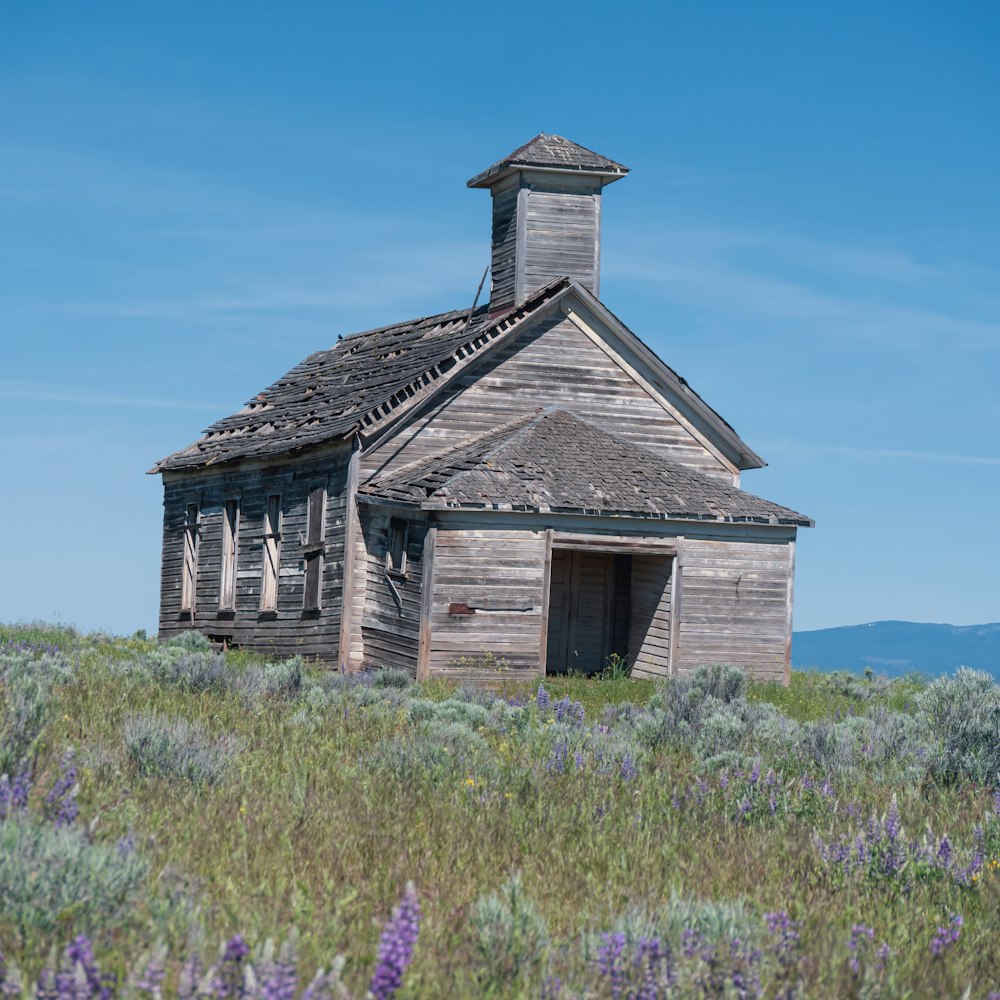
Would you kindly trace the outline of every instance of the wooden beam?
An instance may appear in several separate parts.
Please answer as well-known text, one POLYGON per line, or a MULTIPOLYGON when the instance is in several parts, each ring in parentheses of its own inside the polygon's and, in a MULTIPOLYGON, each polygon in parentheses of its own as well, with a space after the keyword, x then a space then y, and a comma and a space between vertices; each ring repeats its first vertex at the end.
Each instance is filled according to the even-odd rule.
POLYGON ((668 672, 670 676, 676 676, 678 672, 678 662, 680 643, 682 608, 683 574, 683 557, 684 539, 682 535, 677 537, 677 552, 673 560, 671 571, 670 617, 669 630, 668 672))
POLYGON ((551 581, 551 572, 553 541, 553 529, 547 528, 545 532, 545 549, 543 569, 542 619, 540 633, 539 662, 539 675, 544 676, 546 672, 548 630, 549 624, 549 612, 551 581))
POLYGON ((793 539, 788 545, 788 561, 786 626, 784 672, 784 683, 786 687, 790 684, 791 654, 793 627, 793 608, 794 586, 795 552, 796 543, 793 539))
POLYGON ((430 669, 434 576, 434 556, 436 545, 437 527, 432 523, 428 527, 423 546, 420 610, 420 623, 416 680, 421 681, 428 679, 430 669))
POLYGON ((361 449, 359 436, 355 435, 352 446, 352 450, 345 489, 345 516, 342 597, 338 657, 341 668, 345 670, 354 670, 350 650, 354 601, 354 575, 356 540, 358 521, 356 498, 358 482, 361 449))

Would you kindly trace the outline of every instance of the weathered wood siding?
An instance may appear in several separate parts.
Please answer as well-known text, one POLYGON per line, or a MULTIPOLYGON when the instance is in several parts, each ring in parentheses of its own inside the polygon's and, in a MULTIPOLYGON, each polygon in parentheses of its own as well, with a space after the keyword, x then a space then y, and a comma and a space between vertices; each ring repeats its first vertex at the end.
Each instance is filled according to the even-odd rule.
POLYGON ((505 662, 510 668, 501 675, 513 679, 538 675, 542 632, 545 549, 545 531, 509 529, 451 529, 438 526, 435 545, 429 667, 432 674, 468 678, 484 677, 488 672, 481 663, 484 654, 505 662), (467 605, 475 609, 473 614, 449 614, 451 605, 467 605))
POLYGON ((629 658, 634 676, 643 677, 667 676, 669 672, 670 644, 671 584, 672 557, 637 555, 632 557, 631 592, 631 612, 629 624, 629 658))
POLYGON ((557 404, 598 427, 663 456, 731 481, 731 472, 572 321, 560 313, 545 319, 459 376, 426 411, 417 414, 401 428, 362 457, 362 481, 463 442, 540 407, 557 404))
POLYGON ((680 628, 677 672, 685 673, 703 664, 734 664, 749 671, 757 679, 784 681, 786 677, 786 634, 789 617, 790 550, 788 541, 771 543, 752 541, 720 540, 687 537, 683 543, 680 628))
POLYGON ((355 615, 361 640, 361 665, 374 668, 391 667, 403 669, 416 676, 420 625, 422 558, 427 525, 424 518, 409 519, 405 576, 386 572, 386 557, 391 518, 401 513, 361 504, 359 508, 359 544, 355 564, 355 615))
POLYGON ((516 259, 518 228, 517 210, 519 193, 518 179, 514 178, 509 182, 493 191, 493 204, 491 270, 491 309, 495 311, 511 306, 515 303, 516 285, 516 259))
POLYGON ((262 467, 167 475, 164 484, 164 519, 159 630, 162 638, 193 628, 241 647, 279 655, 303 654, 337 663, 343 568, 345 493, 349 449, 344 447, 301 462, 262 467), (327 489, 322 540, 322 577, 318 610, 304 608, 309 493, 319 485, 327 489), (265 507, 269 496, 279 494, 281 514, 277 605, 274 611, 261 611, 265 507), (200 512, 195 606, 193 617, 181 612, 181 601, 185 514, 189 503, 198 503, 200 512), (223 527, 227 500, 238 499, 239 513, 235 599, 230 610, 220 606, 220 575, 223 564, 223 527))
POLYGON ((532 189, 525 189, 523 198, 525 221, 523 276, 523 291, 525 295, 558 277, 569 276, 598 295, 599 277, 600 194, 590 192, 532 189))

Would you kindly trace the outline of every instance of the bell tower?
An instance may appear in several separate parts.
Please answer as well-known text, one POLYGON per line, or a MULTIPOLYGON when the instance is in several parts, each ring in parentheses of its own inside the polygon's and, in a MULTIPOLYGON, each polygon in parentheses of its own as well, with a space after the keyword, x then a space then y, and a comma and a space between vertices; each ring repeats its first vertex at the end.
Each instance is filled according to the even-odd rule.
POLYGON ((489 188, 493 201, 490 313, 497 313, 522 302, 526 296, 555 278, 568 276, 599 295, 600 265, 601 201, 604 186, 627 175, 628 168, 560 136, 542 133, 467 182, 470 188, 489 188))

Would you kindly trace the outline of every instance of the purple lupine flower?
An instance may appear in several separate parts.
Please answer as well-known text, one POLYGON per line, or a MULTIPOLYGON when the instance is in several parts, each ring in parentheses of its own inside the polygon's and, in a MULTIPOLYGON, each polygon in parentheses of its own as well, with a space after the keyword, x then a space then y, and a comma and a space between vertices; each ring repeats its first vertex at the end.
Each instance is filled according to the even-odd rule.
POLYGON ((51 816, 56 827, 72 825, 78 816, 78 807, 76 801, 76 791, 77 771, 74 761, 74 751, 70 748, 64 755, 60 765, 61 774, 46 797, 46 812, 51 816))
POLYGON ((851 953, 849 964, 852 971, 856 974, 860 973, 861 967, 860 959, 858 955, 859 945, 863 939, 874 940, 874 929, 861 924, 854 924, 851 929, 851 936, 848 943, 848 948, 851 953))
POLYGON ((946 834, 940 840, 937 851, 936 859, 941 868, 949 868, 951 864, 953 854, 951 842, 946 834))
POLYGON ((536 695, 536 706, 539 712, 544 713, 548 710, 550 703, 550 696, 542 684, 539 685, 536 695))
POLYGON ((212 983, 215 998, 243 998, 246 994, 246 960, 249 955, 249 949, 241 935, 237 934, 227 942, 223 954, 212 983))
POLYGON ((700 932, 693 928, 687 927, 682 931, 682 953, 685 958, 689 959, 693 957, 703 943, 703 938, 700 932))
POLYGON ((630 755, 626 752, 621 761, 620 768, 620 772, 622 780, 627 783, 632 781, 636 777, 637 771, 630 755))
POLYGON ((787 911, 777 911, 764 914, 769 932, 775 936, 774 953, 780 959, 786 959, 795 947, 799 941, 798 924, 792 921, 787 911))
POLYGON ((669 989, 675 978, 671 961, 670 949, 662 944, 658 937, 640 938, 636 947, 634 965, 641 979, 641 985, 637 991, 628 995, 635 1000, 659 1000, 661 987, 669 989))
POLYGON ((885 833, 891 844, 896 841, 901 831, 901 825, 898 807, 894 796, 889 807, 884 825, 885 833))
POLYGON ((419 932, 421 912, 413 883, 408 883, 402 899, 385 925, 380 940, 377 964, 370 985, 370 990, 376 1000, 386 1000, 398 990, 402 982, 403 975, 412 958, 412 954, 419 932))
POLYGON ((773 794, 769 799, 768 805, 769 807, 770 813, 772 816, 776 813, 778 805, 778 801, 773 794))
POLYGON ((584 755, 581 751, 577 751, 574 758, 575 768, 578 771, 582 770, 585 766, 585 760, 584 755))
POLYGON ((951 947, 959 941, 961 934, 961 928, 963 924, 963 919, 961 915, 952 913, 946 925, 938 927, 931 941, 929 949, 932 956, 939 957, 946 953, 951 947))
POLYGON ((166 973, 163 963, 157 957, 153 957, 147 963, 144 969, 133 984, 133 989, 139 993, 147 993, 155 998, 162 997, 162 986, 166 973))
POLYGON ((625 983, 625 970, 621 961, 626 942, 625 934, 621 932, 601 933, 602 944, 598 951, 597 962, 598 974, 609 980, 610 995, 613 1000, 621 1000, 625 983))
POLYGON ((115 978, 112 974, 102 976, 94 958, 91 942, 85 935, 80 935, 66 946, 61 967, 46 985, 61 1000, 109 1000, 114 994, 115 978))
POLYGON ((297 974, 295 961, 289 958, 279 958, 265 971, 261 988, 261 1000, 294 1000, 297 986, 297 974))
POLYGON ((558 1000, 562 993, 562 984, 561 979, 557 976, 550 976, 543 983, 540 995, 540 1000, 558 1000))
POLYGON ((759 758, 756 757, 748 779, 751 785, 755 785, 760 778, 761 768, 761 763, 759 758))
POLYGON ((564 773, 568 756, 568 743, 565 741, 559 741, 555 745, 546 764, 546 768, 549 773, 564 773))
POLYGON ((752 810, 752 804, 748 798, 745 796, 739 805, 739 818, 744 819, 752 810))
POLYGON ((178 982, 178 1000, 193 1000, 198 994, 200 981, 202 973, 202 966, 198 954, 192 954, 187 959, 182 967, 178 982))

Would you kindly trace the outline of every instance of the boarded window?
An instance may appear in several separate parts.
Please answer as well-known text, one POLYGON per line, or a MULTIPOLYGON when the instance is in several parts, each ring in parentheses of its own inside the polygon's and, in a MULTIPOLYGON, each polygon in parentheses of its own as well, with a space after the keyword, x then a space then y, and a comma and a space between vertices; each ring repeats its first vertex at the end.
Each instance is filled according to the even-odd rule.
POLYGON ((184 532, 184 550, 182 576, 181 609, 188 612, 194 611, 197 577, 199 510, 198 503, 187 504, 185 515, 184 532))
POLYGON ((261 610, 269 611, 277 608, 280 549, 280 522, 281 508, 279 495, 272 495, 267 498, 264 522, 263 547, 263 569, 261 603, 261 610))
POLYGON ((307 535, 303 551, 305 561, 304 610, 318 610, 321 606, 321 590, 323 570, 323 535, 325 498, 326 492, 323 487, 316 487, 309 492, 307 528, 307 535))
POLYGON ((226 500, 223 512, 219 607, 220 609, 229 610, 235 608, 235 598, 238 552, 239 512, 239 501, 235 499, 226 500))
POLYGON ((391 518, 390 523, 386 561, 386 567, 389 572, 400 574, 406 574, 408 534, 408 522, 400 518, 391 518))

